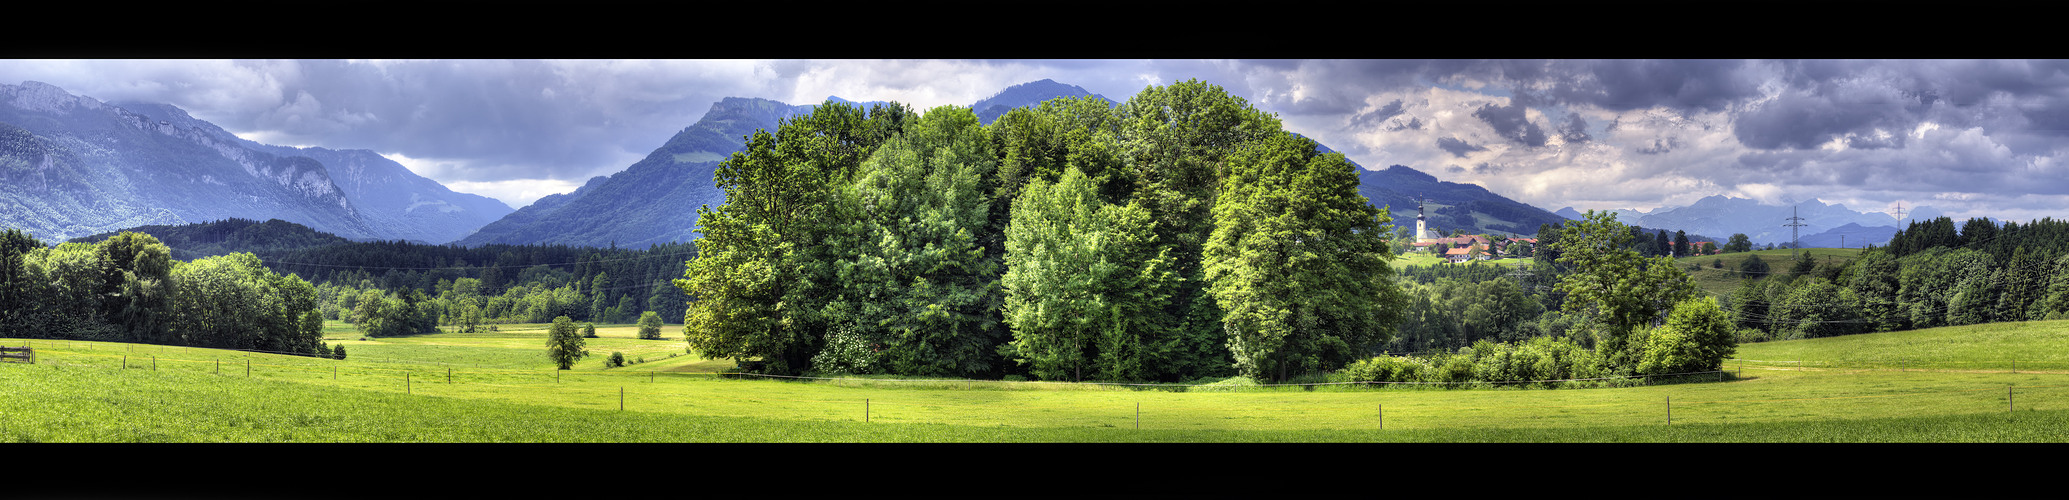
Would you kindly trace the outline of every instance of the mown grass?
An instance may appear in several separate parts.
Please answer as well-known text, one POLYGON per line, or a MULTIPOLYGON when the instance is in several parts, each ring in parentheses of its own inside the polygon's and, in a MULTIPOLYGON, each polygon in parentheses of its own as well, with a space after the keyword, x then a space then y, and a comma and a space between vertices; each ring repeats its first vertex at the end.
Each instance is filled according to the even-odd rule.
POLYGON ((1970 370, 1955 361, 1986 360, 1994 349, 2055 349, 2069 323, 2048 322, 1742 345, 1740 358, 1822 353, 1933 352, 1947 363, 1935 371, 1842 369, 1753 362, 1729 382, 1564 390, 1381 388, 1358 386, 1192 388, 1180 391, 1110 386, 947 380, 908 382, 895 380, 789 381, 723 379, 705 374, 589 368, 563 372, 511 360, 530 343, 523 331, 488 336, 445 334, 382 340, 399 355, 422 350, 441 354, 361 358, 357 347, 346 361, 160 346, 37 341, 40 365, 0 364, 7 441, 462 442, 1430 442, 1895 442, 2064 441, 2057 427, 2069 409, 2069 374, 1970 370))
MULTIPOLYGON (((422 363, 507 369, 552 370, 556 367, 544 352, 547 324, 521 324, 497 325, 499 331, 470 333, 445 333, 382 337, 363 337, 347 323, 326 322, 326 339, 329 344, 346 346, 347 357, 393 363, 422 363), (343 324, 342 333, 328 333, 343 324)), ((714 372, 731 367, 731 363, 700 363, 685 350, 681 325, 663 325, 659 340, 637 339, 637 324, 597 325, 598 338, 585 339, 586 348, 591 354, 575 363, 576 370, 604 369, 606 358, 613 352, 622 352, 629 362, 644 358, 648 363, 670 361, 662 366, 637 363, 620 369, 637 370, 692 371, 714 372)))
MULTIPOLYGON (((859 401, 821 401, 851 407, 847 415, 803 415, 793 398, 825 387, 814 384, 728 381, 700 384, 725 390, 754 410, 682 411, 692 405, 717 405, 708 399, 617 410, 580 404, 531 404, 460 396, 359 389, 272 379, 54 365, 0 366, 0 383, 9 388, 0 440, 11 442, 852 442, 1565 442, 2064 442, 2069 399, 2061 394, 2030 397, 2047 403, 2008 412, 1980 393, 1885 394, 1884 403, 1865 398, 1777 403, 1739 419, 1721 406, 1705 407, 1698 386, 1675 386, 1692 401, 1678 404, 1668 425, 1663 402, 1647 402, 1667 389, 1588 391, 1386 391, 1318 393, 1279 391, 1245 394, 1180 394, 1121 391, 963 391, 951 403, 925 404, 945 391, 867 390, 846 396, 893 396, 873 403, 871 420, 862 422, 859 401), (993 421, 1015 413, 1040 418, 1040 426, 962 422, 982 400, 996 403, 1011 396, 1040 396, 1009 411, 982 411, 993 421), (1350 422, 1377 422, 1356 400, 1387 404, 1388 427, 1350 422), (1132 407, 1110 408, 1127 400, 1143 401, 1143 428, 1134 429, 1132 407), (1220 413, 1203 406, 1225 406, 1220 413)), ((1934 385, 1927 373, 1906 378, 1874 378, 1846 383, 1857 391, 1869 385, 1934 385)), ((1834 387, 1807 387, 1800 383, 1763 386, 1786 395, 1832 397, 1834 387)), ((555 398, 600 396, 575 389, 554 392, 555 398)), ((1962 380, 1956 387, 2005 380, 1962 380)))
POLYGON ((2034 322, 1998 323, 1810 339, 1740 344, 1735 357, 1757 365, 1902 370, 1914 369, 2046 372, 2069 373, 2069 321, 2038 321, 2034 322))

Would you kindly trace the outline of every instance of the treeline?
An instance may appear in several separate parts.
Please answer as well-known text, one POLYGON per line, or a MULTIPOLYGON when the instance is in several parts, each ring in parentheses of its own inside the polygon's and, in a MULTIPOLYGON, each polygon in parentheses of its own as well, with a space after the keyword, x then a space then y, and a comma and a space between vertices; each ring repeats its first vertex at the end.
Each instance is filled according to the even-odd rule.
MULTIPOLYGON (((556 245, 487 245, 474 248, 395 241, 354 242, 279 219, 260 222, 235 218, 198 224, 136 227, 135 231, 149 233, 168 243, 175 255, 205 256, 239 252, 255 252, 275 273, 299 275, 316 284, 317 307, 324 318, 356 324, 363 333, 377 336, 435 332, 443 325, 470 332, 484 325, 503 323, 543 323, 564 315, 581 322, 629 323, 648 310, 669 318, 680 318, 686 308, 684 297, 671 283, 684 263, 696 256, 693 244, 654 244, 645 249, 591 248, 556 245)), ((72 240, 90 243, 109 238, 108 234, 72 240)))
POLYGON ((2069 319, 2069 253, 2063 253, 2069 233, 2059 231, 2062 224, 2046 220, 2028 226, 2044 229, 2011 233, 1983 219, 1972 219, 1960 234, 1950 235, 1940 232, 1952 223, 1943 219, 1914 225, 1888 247, 1871 250, 1854 260, 1831 264, 1803 259, 1789 263, 1786 272, 1749 273, 1730 299, 1743 340, 1791 339, 2011 321, 2069 319), (1916 248, 1928 242, 1937 246, 1916 248))
POLYGON ((692 244, 654 244, 643 250, 535 245, 488 245, 476 248, 396 242, 367 242, 295 250, 281 253, 279 268, 306 271, 317 277, 319 305, 325 318, 353 323, 370 335, 429 333, 445 325, 469 332, 490 324, 549 322, 560 316, 593 323, 631 323, 648 310, 667 318, 681 318, 686 310, 686 297, 671 282, 685 263, 697 255, 692 244))
POLYGON ((1897 232, 1883 248, 1899 258, 1934 248, 1966 248, 1989 254, 2002 263, 2013 257, 2015 251, 2022 248, 2037 258, 2048 260, 2069 253, 2069 221, 2058 221, 2046 218, 2022 224, 2012 221, 2004 221, 2001 225, 1991 219, 1982 217, 1970 219, 1961 224, 1957 233, 1955 222, 1947 216, 1924 221, 1913 221, 1907 228, 1897 232))
POLYGON ((1320 154, 1315 143, 1283 131, 1278 120, 1215 86, 1190 81, 1145 90, 1115 108, 1095 99, 1055 99, 1032 109, 1014 109, 986 127, 967 109, 942 106, 922 115, 896 104, 865 110, 834 101, 746 139, 746 148, 721 164, 717 176, 728 203, 701 213, 700 259, 692 261, 678 285, 695 298, 685 319, 690 345, 706 357, 735 359, 754 369, 779 373, 889 373, 950 376, 1022 375, 1045 379, 1183 380, 1234 373, 1268 379, 1331 370, 1368 355, 1398 323, 1405 298, 1393 280, 1384 230, 1388 218, 1358 195, 1356 170, 1339 154, 1320 154))
POLYGON ((152 236, 171 248, 175 260, 194 260, 204 257, 244 252, 268 256, 290 250, 335 245, 350 244, 351 240, 331 234, 320 232, 302 225, 276 219, 261 222, 247 219, 231 218, 212 222, 176 225, 150 225, 68 240, 79 243, 97 243, 123 232, 144 233, 152 236))
POLYGON ((283 276, 266 269, 255 255, 245 253, 203 258, 188 262, 173 260, 170 248, 148 234, 123 232, 93 244, 68 242, 49 248, 20 230, 0 230, 0 332, 22 337, 109 341, 255 350, 342 358, 342 349, 334 350, 322 342, 322 316, 316 311, 315 287, 294 275, 283 276))

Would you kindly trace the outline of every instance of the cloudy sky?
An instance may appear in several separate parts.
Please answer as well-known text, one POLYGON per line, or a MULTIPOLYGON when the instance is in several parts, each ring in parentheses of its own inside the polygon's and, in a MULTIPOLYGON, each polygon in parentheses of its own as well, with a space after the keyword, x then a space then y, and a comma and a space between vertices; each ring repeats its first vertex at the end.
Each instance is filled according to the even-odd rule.
POLYGON ((1777 203, 1815 198, 1865 211, 1930 205, 1955 216, 2023 220, 2062 215, 2069 193, 2069 61, 1975 60, 891 60, 544 61, 540 60, 274 61, 150 60, 0 60, 0 82, 40 81, 100 99, 168 102, 259 143, 377 151, 457 190, 496 197, 515 207, 623 169, 696 120, 722 96, 762 97, 801 105, 830 97, 908 102, 918 109, 973 103, 1014 84, 1050 78, 1122 101, 1147 86, 1197 79, 1216 84, 1371 169, 1404 164, 1448 181, 1470 183, 1545 209, 1655 209, 1718 194, 1777 203))

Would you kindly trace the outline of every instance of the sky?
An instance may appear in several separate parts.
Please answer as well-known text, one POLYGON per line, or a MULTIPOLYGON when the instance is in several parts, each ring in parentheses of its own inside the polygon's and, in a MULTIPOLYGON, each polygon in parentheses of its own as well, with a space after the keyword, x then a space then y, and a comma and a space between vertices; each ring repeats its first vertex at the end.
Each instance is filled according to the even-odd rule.
POLYGON ((621 171, 700 118, 719 99, 736 95, 808 105, 835 96, 855 101, 899 101, 923 111, 939 105, 969 105, 1013 85, 1047 78, 1123 101, 1146 87, 1196 79, 1219 86, 1369 169, 1403 164, 1450 182, 1470 183, 1543 209, 1656 209, 1720 195, 1780 204, 1816 199, 1866 212, 1931 205, 1953 216, 2022 221, 2062 215, 2069 192, 2069 61, 1987 60, 1133 60, 1083 59, 1042 60, 35 60, 0 60, 0 83, 42 82, 105 101, 167 102, 248 139, 268 144, 373 150, 455 190, 491 196, 517 208, 549 194, 573 191, 589 178, 621 171))

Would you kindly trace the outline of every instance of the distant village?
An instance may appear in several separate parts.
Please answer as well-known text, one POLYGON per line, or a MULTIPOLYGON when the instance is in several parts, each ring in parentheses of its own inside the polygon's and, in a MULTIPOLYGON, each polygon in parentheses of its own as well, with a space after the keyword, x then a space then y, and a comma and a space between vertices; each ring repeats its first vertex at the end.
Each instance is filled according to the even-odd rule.
MULTIPOLYGON (((1428 227, 1422 203, 1418 200, 1418 213, 1415 228, 1415 239, 1411 251, 1419 253, 1433 253, 1454 264, 1477 260, 1492 260, 1510 258, 1525 258, 1534 257, 1539 239, 1508 236, 1476 235, 1459 235, 1447 237, 1428 227)), ((1704 242, 1678 253, 1682 255, 1708 255, 1718 253, 1715 245, 1704 242)))

